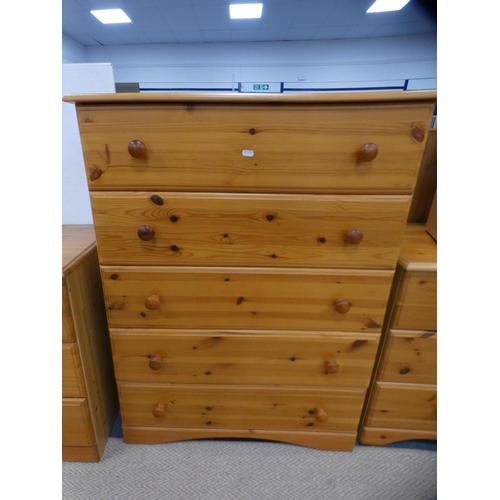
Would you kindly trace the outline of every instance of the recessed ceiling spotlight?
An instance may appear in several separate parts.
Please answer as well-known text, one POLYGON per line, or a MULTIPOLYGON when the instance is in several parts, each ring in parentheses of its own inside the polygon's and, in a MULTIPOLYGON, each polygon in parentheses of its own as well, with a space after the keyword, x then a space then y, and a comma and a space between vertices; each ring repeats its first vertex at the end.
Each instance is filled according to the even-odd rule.
POLYGON ((124 13, 122 9, 109 9, 105 10, 95 10, 89 11, 104 24, 127 23, 132 23, 131 19, 124 13))
POLYGON ((395 11, 400 10, 411 0, 376 0, 366 12, 369 13, 382 12, 395 11))
POLYGON ((230 4, 229 6, 231 19, 251 19, 260 18, 262 14, 263 4, 261 3, 257 3, 255 4, 230 4))

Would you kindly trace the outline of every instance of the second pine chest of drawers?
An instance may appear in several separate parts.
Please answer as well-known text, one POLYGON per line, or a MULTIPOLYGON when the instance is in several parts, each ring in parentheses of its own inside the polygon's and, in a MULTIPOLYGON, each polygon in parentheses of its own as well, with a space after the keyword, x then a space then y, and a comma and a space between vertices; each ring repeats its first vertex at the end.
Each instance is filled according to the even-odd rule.
POLYGON ((434 108, 434 92, 274 95, 208 94, 203 93, 70 96, 64 99, 76 103, 104 286, 125 442, 152 443, 207 437, 263 438, 334 450, 353 449, 365 395, 371 375, 403 231, 434 108))

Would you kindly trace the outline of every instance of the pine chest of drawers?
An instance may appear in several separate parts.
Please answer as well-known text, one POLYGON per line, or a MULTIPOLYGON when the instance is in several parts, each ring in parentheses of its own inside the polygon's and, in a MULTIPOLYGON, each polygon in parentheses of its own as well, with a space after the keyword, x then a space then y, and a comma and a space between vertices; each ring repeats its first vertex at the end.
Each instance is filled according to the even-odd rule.
POLYGON ((126 443, 154 443, 196 438, 227 437, 271 439, 331 450, 351 450, 354 445, 366 391, 370 380, 402 236, 435 104, 435 92, 247 95, 211 93, 131 94, 68 96, 64 100, 76 104, 99 253, 125 439, 126 443))
POLYGON ((118 413, 118 399, 111 354, 110 343, 97 254, 94 229, 92 225, 62 225, 62 455, 63 461, 98 462, 105 448, 109 435, 118 413))
POLYGON ((381 445, 409 439, 437 439, 437 244, 426 231, 423 224, 409 224, 406 228, 390 301, 380 356, 360 435, 360 443, 370 445, 381 445))

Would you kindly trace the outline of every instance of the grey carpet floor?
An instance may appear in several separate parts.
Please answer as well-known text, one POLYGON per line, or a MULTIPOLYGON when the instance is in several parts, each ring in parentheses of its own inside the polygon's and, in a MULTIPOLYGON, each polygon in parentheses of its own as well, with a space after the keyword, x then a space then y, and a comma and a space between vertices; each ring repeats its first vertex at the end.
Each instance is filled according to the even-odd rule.
POLYGON ((189 441, 156 445, 138 445, 124 444, 121 438, 110 438, 100 463, 90 464, 62 462, 62 500, 255 500, 310 500, 432 500, 437 498, 437 452, 432 450, 356 445, 353 452, 328 452, 289 444, 248 440, 209 440, 189 441))

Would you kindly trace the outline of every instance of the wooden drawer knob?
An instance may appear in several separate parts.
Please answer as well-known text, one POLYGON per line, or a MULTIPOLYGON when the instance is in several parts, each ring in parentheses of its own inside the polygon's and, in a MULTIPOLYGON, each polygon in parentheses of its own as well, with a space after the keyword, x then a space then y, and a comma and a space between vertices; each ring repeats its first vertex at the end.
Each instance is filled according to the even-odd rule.
POLYGON ((138 140, 134 140, 129 143, 128 147, 128 151, 131 156, 135 158, 142 159, 147 158, 147 150, 145 144, 138 140))
POLYGON ((333 359, 328 359, 325 363, 325 373, 328 374, 334 374, 338 372, 340 367, 338 363, 333 359))
POLYGON ((378 154, 378 147, 376 144, 372 143, 365 143, 361 148, 358 153, 358 159, 361 161, 365 162, 369 162, 375 159, 378 154))
POLYGON ((166 409, 165 405, 161 404, 157 404, 157 406, 153 409, 153 413, 154 417, 159 418, 161 418, 165 416, 166 414, 166 409))
POLYGON ((322 408, 318 408, 315 412, 315 419, 319 422, 323 423, 327 421, 329 417, 326 411, 322 408))
POLYGON ((160 370, 163 366, 163 361, 161 356, 153 356, 149 361, 149 368, 153 370, 160 370))
POLYGON ((345 241, 350 244, 352 245, 356 245, 360 243, 361 242, 363 238, 363 234, 361 230, 355 229, 350 229, 345 235, 345 241))
POLYGON ((150 296, 145 300, 145 307, 150 310, 155 310, 159 308, 161 303, 160 300, 159 296, 158 296, 154 294, 150 296))
POLYGON ((146 225, 139 227, 137 233, 140 239, 144 241, 149 241, 153 239, 155 234, 154 229, 149 226, 146 225))
POLYGON ((339 299, 334 302, 335 310, 340 314, 345 314, 350 310, 351 304, 347 301, 343 299, 339 299))

